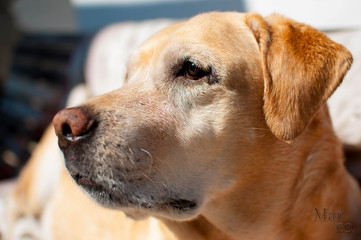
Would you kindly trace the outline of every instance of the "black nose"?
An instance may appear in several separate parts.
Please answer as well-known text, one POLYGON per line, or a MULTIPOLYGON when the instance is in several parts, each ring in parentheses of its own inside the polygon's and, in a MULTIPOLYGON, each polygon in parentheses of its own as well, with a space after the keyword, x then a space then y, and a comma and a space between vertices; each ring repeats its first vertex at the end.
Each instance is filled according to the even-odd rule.
POLYGON ((96 121, 91 118, 87 112, 80 108, 68 108, 70 109, 65 109, 61 111, 56 114, 53 120, 53 124, 55 129, 56 135, 58 136, 59 140, 62 139, 73 142, 83 138, 90 135, 90 134, 96 127, 96 121))

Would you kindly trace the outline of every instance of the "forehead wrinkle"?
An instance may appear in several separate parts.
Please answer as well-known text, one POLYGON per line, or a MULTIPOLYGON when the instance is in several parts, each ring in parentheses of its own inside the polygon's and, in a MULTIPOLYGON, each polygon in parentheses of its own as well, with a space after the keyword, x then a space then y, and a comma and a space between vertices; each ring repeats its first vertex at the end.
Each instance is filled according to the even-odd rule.
POLYGON ((158 44, 153 47, 154 48, 148 47, 144 48, 144 47, 141 48, 136 55, 133 56, 128 67, 128 74, 129 79, 128 81, 129 83, 141 80, 145 83, 150 83, 149 79, 151 78, 151 74, 153 69, 156 69, 156 63, 159 58, 160 53, 164 47, 162 44, 158 44))

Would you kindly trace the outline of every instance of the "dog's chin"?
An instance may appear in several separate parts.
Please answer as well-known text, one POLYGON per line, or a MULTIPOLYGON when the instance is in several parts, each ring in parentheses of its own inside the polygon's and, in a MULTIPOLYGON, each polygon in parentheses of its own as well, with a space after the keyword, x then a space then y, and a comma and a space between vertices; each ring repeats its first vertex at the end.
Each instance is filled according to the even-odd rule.
POLYGON ((200 210, 200 201, 174 197, 169 196, 166 198, 159 197, 158 200, 155 196, 149 197, 145 195, 141 196, 137 195, 132 192, 125 189, 120 190, 114 186, 111 189, 103 184, 96 183, 95 181, 81 177, 80 178, 78 173, 74 175, 71 174, 76 183, 86 192, 88 196, 92 199, 99 205, 103 207, 123 211, 128 216, 136 220, 140 220, 150 216, 161 217, 176 220, 190 220, 196 217, 200 210))

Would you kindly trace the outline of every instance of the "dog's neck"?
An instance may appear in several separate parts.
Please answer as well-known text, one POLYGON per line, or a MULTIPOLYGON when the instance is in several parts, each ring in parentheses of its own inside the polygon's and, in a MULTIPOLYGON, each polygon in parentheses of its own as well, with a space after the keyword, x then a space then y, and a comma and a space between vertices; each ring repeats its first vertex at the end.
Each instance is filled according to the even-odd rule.
POLYGON ((352 186, 356 184, 348 175, 343 165, 343 156, 342 147, 332 132, 331 122, 320 122, 316 117, 307 130, 299 140, 291 144, 284 143, 279 141, 273 141, 278 147, 271 147, 269 152, 264 151, 255 153, 265 155, 256 157, 265 161, 259 162, 260 168, 251 173, 246 179, 242 175, 233 187, 210 201, 205 206, 201 216, 194 220, 182 223, 164 222, 182 239, 226 240, 231 239, 296 239, 300 237, 306 239, 333 239, 340 239, 341 233, 337 233, 337 225, 341 220, 361 225, 361 219, 355 219, 361 215, 361 199, 349 196, 352 186), (312 229, 316 223, 317 231, 305 234, 303 229, 312 229), (281 144, 287 151, 279 151, 281 144), (185 233, 191 233, 193 236, 181 236, 185 233), (322 124, 322 126, 312 127, 313 124, 322 124), (272 156, 273 161, 266 161, 272 156), (343 219, 337 219, 338 215, 343 219), (277 153, 272 150, 278 149, 277 153))

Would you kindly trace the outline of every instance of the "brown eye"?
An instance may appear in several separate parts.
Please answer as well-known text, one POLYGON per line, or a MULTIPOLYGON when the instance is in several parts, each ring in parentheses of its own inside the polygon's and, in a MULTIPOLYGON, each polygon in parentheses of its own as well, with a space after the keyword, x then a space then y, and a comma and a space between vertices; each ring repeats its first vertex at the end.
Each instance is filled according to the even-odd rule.
POLYGON ((198 80, 202 78, 208 74, 209 73, 200 68, 196 66, 197 65, 189 61, 185 63, 184 68, 184 76, 188 78, 189 79, 194 80, 198 80))

